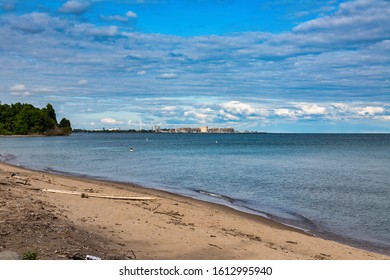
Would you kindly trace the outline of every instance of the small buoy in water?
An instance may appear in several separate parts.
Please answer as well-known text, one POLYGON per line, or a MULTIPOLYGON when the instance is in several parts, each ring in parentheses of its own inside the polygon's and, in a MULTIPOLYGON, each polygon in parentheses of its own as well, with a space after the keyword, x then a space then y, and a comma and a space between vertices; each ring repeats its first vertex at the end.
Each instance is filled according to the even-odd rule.
POLYGON ((215 143, 218 143, 218 141, 215 141, 215 143))
POLYGON ((130 148, 129 151, 132 152, 133 152, 133 148, 130 148))

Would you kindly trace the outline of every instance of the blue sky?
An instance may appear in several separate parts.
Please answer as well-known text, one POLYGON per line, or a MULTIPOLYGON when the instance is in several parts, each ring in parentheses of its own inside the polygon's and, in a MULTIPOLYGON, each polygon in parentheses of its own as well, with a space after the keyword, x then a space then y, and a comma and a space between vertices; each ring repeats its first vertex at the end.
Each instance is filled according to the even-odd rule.
POLYGON ((70 119, 74 128, 99 129, 104 128, 150 128, 154 125, 165 127, 201 126, 220 127, 233 127, 239 130, 255 130, 273 132, 390 132, 390 2, 384 0, 330 1, 288 0, 243 1, 229 0, 114 0, 32 1, 0 0, 0 102, 5 103, 26 102, 42 107, 49 103, 55 107, 59 118, 64 116, 70 119))

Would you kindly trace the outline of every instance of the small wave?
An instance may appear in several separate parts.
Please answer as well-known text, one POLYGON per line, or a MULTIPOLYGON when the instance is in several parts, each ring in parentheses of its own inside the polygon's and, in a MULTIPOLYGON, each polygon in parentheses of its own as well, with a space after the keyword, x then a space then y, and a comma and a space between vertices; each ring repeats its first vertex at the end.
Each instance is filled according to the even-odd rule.
POLYGON ((306 227, 304 228, 309 228, 310 230, 314 230, 318 228, 318 226, 316 222, 308 218, 301 214, 295 212, 289 211, 284 211, 289 215, 296 219, 293 219, 285 218, 286 220, 292 222, 290 223, 297 222, 301 223, 306 227))
POLYGON ((194 191, 200 194, 216 198, 224 200, 229 202, 233 204, 234 203, 241 201, 243 202, 243 200, 238 199, 234 198, 224 195, 207 191, 200 189, 191 189, 194 191))
POLYGON ((17 158, 15 157, 17 156, 10 154, 1 154, 0 152, 0 161, 6 162, 11 161, 17 158))
POLYGON ((107 177, 85 174, 81 173, 65 171, 58 170, 50 167, 47 167, 39 170, 46 172, 58 175, 62 175, 66 176, 84 178, 88 179, 105 180, 111 180, 107 177))

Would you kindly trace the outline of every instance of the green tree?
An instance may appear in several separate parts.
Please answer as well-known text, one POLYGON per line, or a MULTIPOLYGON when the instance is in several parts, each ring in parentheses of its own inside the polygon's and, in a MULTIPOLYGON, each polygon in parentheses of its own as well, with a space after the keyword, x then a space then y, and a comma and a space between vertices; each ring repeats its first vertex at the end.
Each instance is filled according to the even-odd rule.
POLYGON ((34 134, 57 135, 68 135, 72 132, 70 121, 64 118, 59 126, 56 120, 56 114, 52 104, 47 104, 46 108, 41 109, 37 108, 30 104, 25 104, 17 103, 9 105, 0 103, 0 134, 5 135, 15 134, 19 135, 34 134))
POLYGON ((70 134, 72 130, 70 121, 68 119, 64 118, 62 118, 59 125, 62 129, 64 134, 66 135, 70 134))
POLYGON ((54 109, 52 105, 49 102, 46 107, 47 108, 45 108, 41 110, 47 112, 48 117, 55 121, 56 125, 57 123, 56 114, 54 109))

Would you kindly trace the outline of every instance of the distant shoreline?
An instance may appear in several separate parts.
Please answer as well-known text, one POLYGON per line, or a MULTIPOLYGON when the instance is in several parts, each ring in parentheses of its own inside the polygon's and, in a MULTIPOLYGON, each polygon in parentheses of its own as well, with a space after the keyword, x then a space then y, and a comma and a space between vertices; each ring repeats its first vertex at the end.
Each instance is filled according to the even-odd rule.
POLYGON ((170 133, 166 132, 158 132, 151 130, 94 130, 78 129, 74 129, 71 134, 92 133, 127 133, 131 134, 135 133, 144 134, 194 134, 198 135, 217 134, 215 135, 222 134, 231 134, 235 135, 246 134, 266 134, 273 135, 277 134, 278 135, 282 134, 295 135, 386 135, 390 134, 390 132, 280 132, 246 131, 236 131, 232 133, 220 133, 216 132, 200 133, 192 133, 174 132, 170 133))
POLYGON ((162 131, 158 132, 153 130, 93 130, 79 129, 75 129, 71 132, 76 133, 140 133, 161 134, 267 134, 268 132, 247 131, 247 132, 236 131, 232 132, 188 132, 172 131, 170 132, 166 131, 162 131))
POLYGON ((52 136, 44 135, 0 135, 0 138, 22 138, 37 137, 50 137, 52 136))

